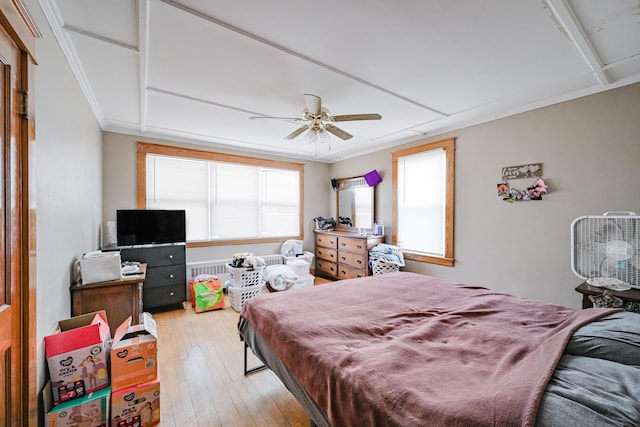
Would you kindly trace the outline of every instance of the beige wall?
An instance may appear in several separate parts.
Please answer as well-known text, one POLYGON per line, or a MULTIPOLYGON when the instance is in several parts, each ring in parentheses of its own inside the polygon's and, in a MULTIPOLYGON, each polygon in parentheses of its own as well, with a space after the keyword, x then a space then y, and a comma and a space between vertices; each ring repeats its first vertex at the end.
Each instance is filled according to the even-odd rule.
POLYGON ((43 337, 49 333, 59 320, 67 318, 71 315, 69 287, 72 281, 72 267, 76 258, 83 253, 99 248, 102 211, 102 132, 47 23, 36 0, 26 0, 26 4, 43 36, 36 43, 35 91, 36 141, 34 147, 36 164, 32 166, 36 190, 36 241, 37 326, 38 372, 38 389, 42 387, 45 379, 43 337))
MULTIPOLYGON (((253 153, 216 149, 176 142, 146 138, 142 139, 136 136, 104 132, 103 161, 103 219, 105 229, 107 221, 115 221, 116 209, 129 209, 136 208, 136 144, 139 140, 147 142, 184 146, 200 149, 209 149, 213 151, 301 163, 300 161, 278 157, 259 155, 253 153)), ((318 162, 301 162, 305 163, 304 173, 304 186, 305 190, 304 205, 304 249, 313 251, 314 239, 313 232, 314 226, 313 217, 329 214, 329 192, 331 188, 329 184, 328 173, 329 166, 318 162)), ((253 252, 259 255, 280 253, 280 243, 264 243, 266 244, 249 245, 217 246, 202 248, 191 248, 187 250, 187 262, 192 262, 217 259, 229 259, 237 252, 253 252)))
MULTIPOLYGON (((640 83, 471 127, 452 133, 431 137, 393 149, 384 150, 329 165, 315 162, 305 162, 305 249, 313 250, 313 218, 317 216, 335 216, 335 195, 330 185, 330 178, 357 176, 376 168, 384 180, 376 188, 376 216, 385 226, 389 243, 392 229, 391 153, 395 150, 452 136, 456 137, 455 266, 451 268, 408 262, 406 270, 432 275, 459 282, 480 284, 498 291, 574 307, 580 307, 580 297, 573 289, 581 280, 570 271, 570 224, 577 216, 610 211, 640 211, 637 187, 640 183, 640 122, 634 117, 640 109, 640 83), (497 197, 496 186, 500 179, 502 167, 535 162, 541 164, 551 192, 541 200, 509 204, 497 197)), ((105 132, 103 158, 103 221, 114 220, 116 209, 135 207, 135 143, 138 137, 105 132)), ((279 244, 264 244, 251 247, 226 246, 188 250, 188 261, 223 259, 240 250, 263 254, 279 252, 279 244)), ((517 187, 526 187, 531 182, 524 180, 511 183, 517 187)))
MULTIPOLYGON (((452 136, 456 137, 455 228, 455 266, 451 268, 410 262, 405 269, 460 282, 480 284, 499 291, 573 307, 580 307, 580 297, 573 289, 582 281, 570 271, 570 226, 573 219, 583 215, 598 215, 608 211, 633 211, 640 214, 640 119, 640 83, 464 129, 444 135, 430 137, 418 142, 333 164, 329 170, 332 177, 358 175, 377 168, 384 180, 376 189, 378 219, 384 223, 386 233, 390 236, 392 224, 391 152, 395 150, 452 136), (496 185, 501 178, 501 167, 532 163, 543 163, 543 171, 551 192, 541 200, 509 204, 497 197, 496 185)), ((526 187, 530 181, 513 181, 514 186, 526 187)))

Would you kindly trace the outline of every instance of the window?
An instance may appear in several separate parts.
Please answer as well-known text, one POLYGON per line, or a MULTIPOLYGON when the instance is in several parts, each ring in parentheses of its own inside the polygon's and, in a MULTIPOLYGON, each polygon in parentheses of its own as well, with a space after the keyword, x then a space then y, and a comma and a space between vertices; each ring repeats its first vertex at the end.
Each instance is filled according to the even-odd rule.
POLYGON ((454 171, 454 139, 452 138, 395 152, 392 157, 392 169, 394 188, 394 229, 392 237, 393 242, 402 248, 405 258, 418 261, 448 266, 453 266, 454 261, 453 253, 454 171))
POLYGON ((190 247, 209 245, 270 242, 303 238, 303 164, 282 162, 138 142, 138 207, 152 209, 186 209, 187 241, 190 247))

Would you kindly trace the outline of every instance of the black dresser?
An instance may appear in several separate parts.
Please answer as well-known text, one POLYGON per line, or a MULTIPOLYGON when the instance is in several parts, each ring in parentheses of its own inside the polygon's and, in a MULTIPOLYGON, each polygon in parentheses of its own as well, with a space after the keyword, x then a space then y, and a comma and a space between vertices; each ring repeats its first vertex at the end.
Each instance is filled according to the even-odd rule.
POLYGON ((152 245, 120 248, 121 261, 136 261, 147 264, 146 276, 143 287, 143 310, 150 311, 160 307, 182 304, 186 299, 186 257, 184 244, 169 244, 165 245, 152 245))

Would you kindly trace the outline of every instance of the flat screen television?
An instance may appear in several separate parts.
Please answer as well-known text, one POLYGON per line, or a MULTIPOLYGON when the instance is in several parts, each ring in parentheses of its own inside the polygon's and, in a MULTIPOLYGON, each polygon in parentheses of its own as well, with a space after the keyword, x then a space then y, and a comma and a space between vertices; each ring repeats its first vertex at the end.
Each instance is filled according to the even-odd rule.
POLYGON ((186 242, 185 210, 117 210, 116 224, 117 236, 117 246, 124 246, 173 243, 186 242))

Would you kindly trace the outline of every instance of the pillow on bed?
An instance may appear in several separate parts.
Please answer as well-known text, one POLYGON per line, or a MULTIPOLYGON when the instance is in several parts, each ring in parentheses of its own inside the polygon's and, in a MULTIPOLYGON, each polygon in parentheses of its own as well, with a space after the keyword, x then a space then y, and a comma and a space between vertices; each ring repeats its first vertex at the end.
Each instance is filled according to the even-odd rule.
POLYGON ((265 267, 264 275, 267 288, 272 292, 279 291, 283 291, 288 289, 298 280, 298 276, 291 267, 283 264, 278 264, 276 265, 272 265, 265 267))

